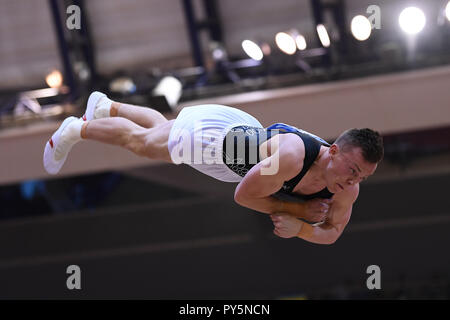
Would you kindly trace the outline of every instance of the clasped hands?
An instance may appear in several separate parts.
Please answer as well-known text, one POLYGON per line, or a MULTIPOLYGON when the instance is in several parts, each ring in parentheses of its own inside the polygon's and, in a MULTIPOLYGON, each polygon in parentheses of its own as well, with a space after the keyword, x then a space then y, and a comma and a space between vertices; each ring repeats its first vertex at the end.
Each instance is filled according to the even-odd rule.
MULTIPOLYGON (((272 221, 274 225, 274 234, 280 237, 285 238, 289 238, 294 237, 298 235, 301 229, 303 222, 296 217, 286 213, 282 212, 270 215, 272 221)), ((300 218, 302 218, 310 222, 316 223, 323 222, 329 217, 330 209, 332 203, 332 199, 315 198, 317 199, 312 199, 305 202, 305 206, 300 218)))

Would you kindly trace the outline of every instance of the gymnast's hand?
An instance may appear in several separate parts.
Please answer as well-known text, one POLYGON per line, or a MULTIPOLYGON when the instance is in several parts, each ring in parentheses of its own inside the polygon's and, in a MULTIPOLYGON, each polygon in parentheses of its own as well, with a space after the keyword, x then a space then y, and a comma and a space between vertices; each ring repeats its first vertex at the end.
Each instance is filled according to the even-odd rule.
POLYGON ((309 200, 304 203, 304 210, 302 218, 310 222, 321 222, 325 220, 328 216, 329 210, 333 201, 330 199, 317 198, 309 200))
POLYGON ((270 216, 273 222, 274 226, 274 234, 280 237, 285 238, 289 238, 296 237, 300 231, 303 222, 296 218, 287 214, 274 214, 270 216))

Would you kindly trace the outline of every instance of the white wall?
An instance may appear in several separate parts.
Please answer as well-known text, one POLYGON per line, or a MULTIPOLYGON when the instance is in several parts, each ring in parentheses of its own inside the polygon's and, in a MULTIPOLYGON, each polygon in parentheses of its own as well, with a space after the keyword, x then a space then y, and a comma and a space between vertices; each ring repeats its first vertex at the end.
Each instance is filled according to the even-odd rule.
POLYGON ((48 5, 48 1, 44 0, 35 0, 31 1, 23 0, 0 0, 0 88, 8 88, 20 87, 28 85, 45 85, 45 75, 54 68, 61 68, 56 39, 53 29, 53 24, 48 5))
MULTIPOLYGON (((93 37, 95 41, 99 71, 105 73, 124 67, 135 66, 145 63, 151 64, 156 61, 186 57, 190 58, 190 48, 181 1, 153 0, 149 1, 137 0, 97 0, 93 1, 86 1, 93 37)), ((157 66, 157 62, 152 65, 157 66)))

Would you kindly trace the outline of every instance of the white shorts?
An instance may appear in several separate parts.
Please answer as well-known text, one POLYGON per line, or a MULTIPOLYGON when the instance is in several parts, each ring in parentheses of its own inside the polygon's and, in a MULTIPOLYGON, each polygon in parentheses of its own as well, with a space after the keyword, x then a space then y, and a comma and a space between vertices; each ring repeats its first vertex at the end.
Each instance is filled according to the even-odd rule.
POLYGON ((172 161, 176 164, 184 163, 203 173, 216 179, 226 182, 238 182, 242 180, 242 177, 233 172, 223 161, 223 156, 222 154, 224 137, 231 128, 235 126, 244 125, 263 128, 260 122, 255 118, 249 114, 238 109, 227 106, 212 104, 187 107, 183 108, 175 120, 169 136, 168 147, 172 161))

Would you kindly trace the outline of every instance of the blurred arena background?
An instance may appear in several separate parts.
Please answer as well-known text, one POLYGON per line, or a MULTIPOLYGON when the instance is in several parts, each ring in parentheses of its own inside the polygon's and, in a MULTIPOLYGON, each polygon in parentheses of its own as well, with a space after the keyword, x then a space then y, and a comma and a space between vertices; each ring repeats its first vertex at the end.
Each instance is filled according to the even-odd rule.
POLYGON ((280 299, 448 299, 450 295, 450 257, 448 253, 450 217, 447 200, 450 181, 450 7, 448 0, 246 0, 126 0, 0 0, 0 299, 23 298, 280 299), (183 107, 207 102, 235 106, 253 115, 265 126, 275 122, 285 122, 316 134, 332 142, 344 129, 370 127, 383 134, 386 157, 373 177, 363 183, 350 222, 341 238, 332 246, 315 245, 299 239, 281 239, 273 235, 269 217, 241 207, 233 202, 235 184, 220 183, 184 165, 172 166, 143 159, 121 149, 88 141, 75 146, 60 174, 50 177, 41 166, 44 144, 66 116, 83 114, 87 97, 94 90, 100 90, 119 101, 153 107, 173 119, 183 107), (68 290, 66 267, 78 264, 82 273, 82 290, 68 290), (370 264, 381 268, 381 290, 368 290, 366 283, 370 264))

